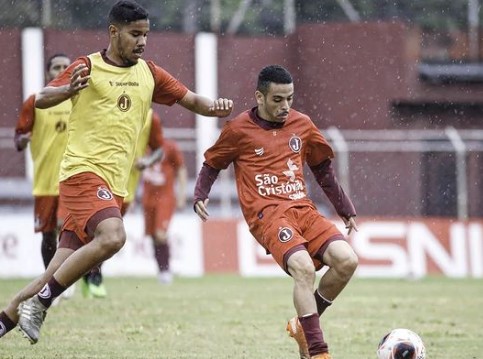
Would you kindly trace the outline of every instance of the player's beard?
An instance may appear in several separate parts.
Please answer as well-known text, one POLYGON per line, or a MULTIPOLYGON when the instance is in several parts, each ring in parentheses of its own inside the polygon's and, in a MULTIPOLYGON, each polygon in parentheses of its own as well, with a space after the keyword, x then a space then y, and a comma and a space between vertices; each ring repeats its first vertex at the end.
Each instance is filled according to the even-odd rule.
POLYGON ((126 53, 122 45, 119 45, 118 52, 121 59, 123 63, 123 65, 127 66, 131 66, 137 64, 137 59, 135 60, 129 58, 126 53))

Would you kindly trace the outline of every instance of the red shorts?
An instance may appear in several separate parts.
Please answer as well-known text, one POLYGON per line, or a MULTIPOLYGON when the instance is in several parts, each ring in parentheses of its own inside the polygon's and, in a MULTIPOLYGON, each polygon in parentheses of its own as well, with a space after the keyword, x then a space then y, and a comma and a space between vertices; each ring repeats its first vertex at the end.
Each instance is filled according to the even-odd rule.
POLYGON ((68 213, 67 214, 67 210, 63 204, 63 202, 59 200, 57 212, 57 224, 60 228, 63 224, 68 213))
POLYGON ((131 204, 131 202, 123 202, 121 208, 121 216, 124 217, 128 210, 131 204))
POLYGON ((59 196, 34 196, 34 232, 50 232, 54 231, 57 227, 57 216, 59 204, 59 196))
POLYGON ((175 202, 175 198, 167 197, 160 200, 154 203, 151 201, 143 203, 143 207, 145 224, 145 234, 147 235, 154 236, 155 232, 159 230, 167 231, 172 217, 175 211, 176 204, 175 202))
POLYGON ((302 207, 293 207, 286 209, 281 209, 277 207, 271 207, 264 210, 259 220, 252 226, 251 233, 260 244, 270 253, 282 269, 287 270, 284 260, 285 254, 295 247, 302 245, 306 248, 313 260, 315 266, 318 271, 322 266, 322 262, 317 257, 320 248, 329 240, 335 236, 343 236, 332 222, 323 216, 315 209, 308 206, 302 207))
POLYGON ((122 205, 123 198, 112 194, 106 182, 98 176, 89 172, 84 172, 70 177, 59 184, 60 198, 68 213, 63 224, 62 231, 67 231, 74 232, 83 243, 87 243, 93 238, 94 232, 99 222, 105 219, 114 217, 121 218, 120 209, 122 205), (102 210, 102 218, 97 218, 96 214, 102 210))

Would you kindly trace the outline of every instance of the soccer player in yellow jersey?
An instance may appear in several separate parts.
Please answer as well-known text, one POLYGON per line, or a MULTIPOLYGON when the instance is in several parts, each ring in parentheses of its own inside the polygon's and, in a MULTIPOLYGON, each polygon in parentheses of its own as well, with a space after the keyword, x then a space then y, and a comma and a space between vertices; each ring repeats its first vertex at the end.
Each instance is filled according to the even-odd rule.
POLYGON ((18 324, 21 330, 31 343, 36 343, 48 309, 54 299, 95 266, 111 257, 122 248, 127 238, 120 211, 123 199, 127 194, 128 177, 134 160, 136 145, 152 102, 169 105, 177 103, 191 111, 205 116, 224 117, 231 114, 234 101, 224 98, 212 100, 192 92, 163 69, 152 62, 141 60, 144 51, 150 26, 147 11, 134 1, 118 1, 111 9, 109 15, 109 45, 106 50, 76 59, 57 79, 47 85, 36 97, 36 108, 48 108, 70 99, 73 105, 68 127, 68 141, 61 165, 59 190, 60 198, 68 213, 61 231, 59 246, 45 273, 22 289, 0 314, 0 337, 18 324))
MULTIPOLYGON (((58 214, 59 206, 59 174, 60 164, 67 141, 67 124, 72 105, 69 101, 65 101, 53 107, 46 109, 38 109, 34 107, 35 95, 30 95, 23 104, 15 130, 14 142, 17 150, 22 152, 30 142, 30 151, 34 166, 33 179, 34 215, 34 231, 42 233, 41 252, 44 265, 46 269, 57 249, 58 214)), ((67 55, 58 53, 48 59, 46 67, 46 81, 50 82, 68 67, 71 61, 67 55)))

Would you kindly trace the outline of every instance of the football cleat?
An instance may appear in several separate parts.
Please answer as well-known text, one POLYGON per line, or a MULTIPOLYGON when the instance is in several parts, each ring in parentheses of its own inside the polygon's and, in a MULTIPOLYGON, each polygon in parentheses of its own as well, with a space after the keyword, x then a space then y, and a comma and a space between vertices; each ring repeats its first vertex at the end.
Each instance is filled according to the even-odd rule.
POLYGON ((82 293, 85 298, 105 298, 107 295, 107 291, 103 283, 103 279, 101 273, 90 273, 82 278, 81 289, 82 293))
POLYGON ((47 308, 39 301, 37 295, 25 301, 20 304, 18 309, 19 319, 19 329, 28 340, 33 344, 37 343, 40 335, 40 329, 45 319, 47 312, 47 308))

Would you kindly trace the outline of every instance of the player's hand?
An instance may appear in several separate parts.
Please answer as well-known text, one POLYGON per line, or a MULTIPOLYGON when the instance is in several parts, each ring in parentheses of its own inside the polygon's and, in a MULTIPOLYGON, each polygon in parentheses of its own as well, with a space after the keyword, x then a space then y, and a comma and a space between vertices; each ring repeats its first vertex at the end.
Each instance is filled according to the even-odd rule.
POLYGON ((27 133, 18 135, 18 143, 17 141, 18 148, 22 150, 26 148, 27 144, 30 142, 32 133, 30 132, 27 133))
POLYGON ((220 117, 225 117, 231 114, 231 113, 233 109, 233 101, 229 99, 223 98, 219 98, 213 102, 213 104, 209 109, 209 111, 213 113, 213 116, 220 117))
POLYGON ((357 223, 356 225, 355 217, 344 217, 342 218, 345 224, 345 228, 348 229, 348 233, 346 234, 350 235, 353 230, 357 232, 358 230, 357 223))
POLYGON ((149 167, 150 163, 149 164, 149 159, 145 157, 138 158, 135 164, 136 169, 137 169, 140 171, 142 171, 148 167, 149 167))
POLYGON ((90 79, 90 75, 88 73, 88 69, 86 65, 84 64, 78 64, 73 70, 70 81, 70 91, 73 95, 77 93, 81 90, 87 87, 88 87, 88 80, 90 79))
POLYGON ((209 199, 205 199, 204 201, 198 200, 194 205, 194 209, 196 213, 203 221, 207 221, 209 216, 209 214, 207 210, 207 206, 209 201, 209 199))

